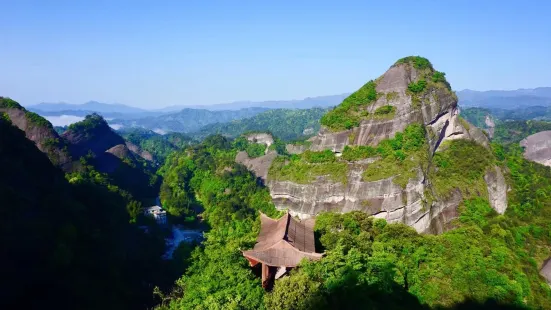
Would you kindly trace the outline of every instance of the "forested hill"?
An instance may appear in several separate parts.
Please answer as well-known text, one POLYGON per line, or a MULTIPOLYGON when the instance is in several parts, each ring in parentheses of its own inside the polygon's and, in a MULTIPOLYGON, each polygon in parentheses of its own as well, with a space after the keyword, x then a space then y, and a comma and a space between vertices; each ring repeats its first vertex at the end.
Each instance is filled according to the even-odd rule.
POLYGON ((550 115, 549 108, 539 107, 528 107, 512 110, 501 110, 477 108, 466 108, 461 111, 461 116, 474 125, 487 131, 492 141, 505 144, 518 143, 525 138, 533 134, 543 131, 551 130, 551 123, 546 115, 550 115))
POLYGON ((228 123, 218 123, 205 126, 199 131, 191 134, 198 139, 204 138, 209 135, 218 133, 226 136, 235 138, 244 133, 249 132, 271 132, 277 137, 283 140, 288 141, 303 139, 311 136, 317 133, 320 128, 319 119, 329 110, 323 108, 297 109, 293 110, 289 109, 276 109, 267 111, 254 116, 250 118, 235 120, 228 123))
POLYGON ((153 160, 158 163, 163 163, 166 158, 173 152, 180 150, 192 144, 197 143, 194 139, 185 134, 175 132, 161 135, 150 130, 139 128, 132 128, 128 129, 119 130, 119 134, 128 142, 140 147, 142 150, 151 154, 153 160))
POLYGON ((0 273, 1 280, 0 309, 143 309, 152 304, 152 285, 162 277, 162 263, 160 259, 164 249, 163 241, 143 233, 135 224, 129 223, 132 218, 126 208, 138 205, 130 194, 109 183, 108 179, 83 161, 80 171, 69 174, 65 177, 32 142, 25 137, 25 133, 13 125, 5 113, 0 115, 0 164, 2 168, 0 176, 0 242, 2 249, 0 262, 4 267, 0 273))
POLYGON ((70 170, 72 158, 67 149, 67 145, 47 120, 35 113, 29 111, 10 98, 0 97, 0 113, 4 113, 4 117, 24 132, 27 138, 36 143, 37 147, 46 154, 54 165, 62 167, 66 170, 70 170))
MULTIPOLYGON (((497 303, 511 307, 550 309, 551 290, 539 273, 541 265, 551 252, 551 198, 544 193, 551 191, 551 172, 549 168, 523 159, 520 147, 513 145, 505 148, 499 145, 492 146, 496 164, 509 171, 507 179, 511 187, 507 212, 499 217, 486 200, 478 197, 466 200, 459 209, 459 218, 454 221, 455 229, 436 236, 419 234, 412 228, 402 224, 388 224, 363 212, 341 213, 323 213, 317 217, 315 231, 319 242, 317 250, 327 253, 320 261, 304 263, 289 276, 276 281, 273 292, 263 292, 259 277, 255 276, 239 250, 252 248, 259 228, 258 210, 278 218, 267 188, 259 184, 252 174, 233 160, 240 150, 254 150, 258 144, 244 139, 229 140, 221 136, 208 137, 202 144, 170 156, 162 170, 164 177, 161 193, 162 202, 172 213, 195 217, 198 209, 211 228, 203 247, 194 254, 192 264, 171 293, 166 295, 160 309, 210 309, 221 305, 242 309, 384 309, 438 309, 456 307, 468 309, 476 305, 481 309, 497 303)), ((291 161, 301 159, 280 150, 279 154, 291 161)), ((312 153, 310 159, 323 158, 312 153)))

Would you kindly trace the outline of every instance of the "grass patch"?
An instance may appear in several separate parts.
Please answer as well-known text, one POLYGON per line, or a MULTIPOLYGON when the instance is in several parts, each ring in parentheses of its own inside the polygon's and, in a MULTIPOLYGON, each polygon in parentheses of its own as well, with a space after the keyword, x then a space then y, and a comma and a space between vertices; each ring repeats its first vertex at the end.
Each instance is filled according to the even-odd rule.
POLYGON ((324 176, 335 182, 339 182, 343 184, 347 184, 348 165, 344 162, 335 161, 333 162, 326 162, 315 164, 309 163, 300 156, 291 156, 290 160, 280 156, 275 159, 272 164, 269 171, 269 178, 274 180, 285 181, 290 181, 299 184, 308 184, 313 182, 318 177, 324 176))
POLYGON ((377 100, 378 94, 376 90, 376 85, 375 81, 371 80, 344 100, 339 106, 325 114, 320 120, 321 124, 334 131, 345 130, 359 126, 361 119, 368 115, 362 114, 362 110, 377 100))
POLYGON ((376 148, 369 146, 350 146, 346 145, 344 149, 341 158, 348 161, 355 161, 372 157, 378 156, 379 154, 376 148))
POLYGON ((424 91, 426 89, 427 83, 425 80, 420 80, 417 82, 412 82, 408 84, 408 90, 411 92, 416 93, 420 93, 424 91))
POLYGON ((374 113, 376 115, 387 115, 395 112, 396 108, 394 106, 388 105, 384 105, 386 106, 382 106, 376 109, 374 113))
POLYGON ((394 100, 398 97, 398 93, 393 91, 393 92, 386 93, 385 97, 386 97, 387 102, 390 102, 394 100))
POLYGON ((458 115, 458 119, 460 123, 467 131, 470 130, 470 125, 463 117, 459 116, 458 115))
POLYGON ((336 161, 336 157, 334 153, 330 150, 326 150, 317 152, 308 150, 301 155, 302 159, 309 163, 329 163, 334 162, 336 161))

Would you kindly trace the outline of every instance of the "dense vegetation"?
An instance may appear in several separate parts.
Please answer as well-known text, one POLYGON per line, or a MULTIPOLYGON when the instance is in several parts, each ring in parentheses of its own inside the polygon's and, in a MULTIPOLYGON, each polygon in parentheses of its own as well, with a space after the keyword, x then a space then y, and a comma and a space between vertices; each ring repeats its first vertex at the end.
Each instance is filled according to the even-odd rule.
MULTIPOLYGON (((263 290, 260 284, 260 279, 254 276, 239 250, 252 247, 259 229, 258 210, 272 216, 279 216, 272 203, 268 190, 257 182, 256 177, 243 166, 235 163, 234 159, 238 149, 222 135, 208 137, 202 144, 190 147, 186 151, 177 153, 170 157, 163 168, 164 178, 163 188, 168 192, 161 196, 164 205, 170 206, 171 200, 184 196, 196 207, 195 211, 200 210, 202 218, 211 228, 202 247, 196 249, 192 256, 192 263, 185 275, 177 283, 171 294, 163 296, 163 308, 194 309, 214 309, 222 307, 233 308, 258 309, 263 307, 263 290)), ((198 214, 191 209, 186 209, 184 213, 188 215, 198 214)))
POLYGON ((345 99, 342 103, 332 110, 326 113, 321 119, 321 124, 335 131, 349 129, 359 126, 360 120, 368 116, 366 108, 377 100, 378 96, 376 89, 376 82, 372 80, 368 82, 358 90, 345 99))
POLYGON ((551 130, 551 122, 539 121, 507 121, 498 124, 495 128, 494 136, 493 141, 499 143, 507 144, 512 143, 518 143, 523 139, 533 134, 537 133, 541 131, 551 130))
POLYGON ((494 156, 487 149, 475 142, 470 140, 452 140, 440 146, 441 150, 435 154, 432 161, 434 170, 430 170, 432 184, 436 195, 442 198, 446 198, 457 190, 461 191, 463 198, 478 196, 487 197, 487 186, 483 177, 487 170, 494 162, 494 156))
POLYGON ((190 137, 184 134, 178 133, 170 133, 165 135, 161 135, 149 130, 141 129, 133 129, 129 131, 125 131, 121 134, 124 139, 138 146, 143 150, 152 154, 155 161, 161 163, 168 157, 168 155, 175 151, 180 150, 196 142, 190 137))
POLYGON ((139 206, 130 194, 111 184, 106 176, 96 171, 83 160, 81 170, 65 177, 32 142, 26 139, 24 133, 3 119, 0 119, 0 164, 3 168, 0 177, 0 241, 3 251, 0 260, 3 266, 1 308, 18 308, 87 309, 110 308, 128 309, 143 308, 153 303, 151 291, 154 284, 161 285, 167 281, 160 258, 164 249, 164 240, 153 233, 146 234, 130 221, 137 213, 128 214, 127 205, 139 206))
POLYGON ((487 127, 486 122, 486 118, 489 117, 493 120, 493 117, 490 110, 483 108, 466 108, 468 109, 463 109, 460 111, 460 115, 466 120, 473 125, 479 128, 486 129, 487 127))
MULTIPOLYGON (((415 177, 418 173, 420 168, 428 162, 427 155, 428 148, 425 138, 425 130, 423 126, 419 124, 414 124, 407 126, 403 133, 396 133, 395 138, 382 140, 376 148, 376 154, 382 158, 368 165, 362 176, 364 181, 374 181, 394 176, 393 181, 405 188, 410 178, 415 177)), ((350 147, 342 153, 344 158, 352 159, 362 155, 369 157, 373 156, 373 150, 367 147, 350 147), (357 152, 354 148, 358 148, 357 152)))
POLYGON ((242 134, 249 132, 270 132, 275 136, 285 141, 289 141, 307 138, 317 133, 320 128, 320 119, 327 110, 323 108, 313 108, 300 110, 279 109, 271 110, 258 114, 250 118, 235 120, 228 123, 220 123, 208 125, 204 127, 199 131, 192 134, 194 138, 201 139, 212 134, 221 134, 226 136, 235 138, 242 134))
MULTIPOLYGON (((440 175, 450 180, 450 185, 433 184, 443 196, 449 186, 459 186, 466 198, 459 208, 460 216, 455 222, 456 229, 437 236, 418 234, 411 228, 401 224, 388 224, 383 220, 376 220, 361 212, 341 214, 327 213, 317 217, 315 229, 320 248, 326 255, 319 262, 305 262, 289 276, 277 281, 272 292, 265 293, 239 250, 252 247, 258 230, 257 209, 277 217, 266 188, 258 184, 250 172, 233 162, 238 141, 231 142, 216 135, 200 145, 177 154, 164 166, 166 180, 179 175, 186 175, 174 189, 183 192, 200 207, 203 216, 211 228, 204 246, 195 250, 190 267, 171 293, 163 296, 163 308, 177 309, 226 307, 248 309, 321 309, 372 307, 393 309, 410 308, 449 307, 471 300, 481 304, 491 298, 498 303, 547 309, 551 291, 538 274, 538 265, 550 255, 551 199, 546 193, 551 190, 551 171, 546 167, 523 160, 519 147, 502 147, 494 144, 494 155, 473 142, 460 140, 444 145, 434 159, 434 179, 439 180, 440 175), (509 209, 503 217, 495 214, 484 195, 467 195, 481 175, 491 163, 507 167, 512 190, 509 195, 509 209), (174 171, 189 171, 168 177, 174 171), (454 180, 461 180, 461 187, 454 180)), ((375 156, 401 161, 401 152, 408 155, 425 147, 423 126, 412 125, 395 139, 384 140, 377 148, 349 148, 347 153, 355 159, 375 156)), ((285 174, 297 182, 319 167, 342 163, 330 152, 308 152, 298 155, 278 157, 279 173, 284 174, 288 166, 304 170, 304 174, 285 174)))

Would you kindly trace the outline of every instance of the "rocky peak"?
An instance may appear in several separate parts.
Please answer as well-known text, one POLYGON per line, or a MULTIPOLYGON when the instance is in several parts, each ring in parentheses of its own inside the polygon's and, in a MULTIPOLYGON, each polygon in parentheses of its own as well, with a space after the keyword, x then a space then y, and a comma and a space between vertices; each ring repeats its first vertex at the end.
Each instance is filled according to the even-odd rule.
MULTIPOLYGON (((451 228, 452 221, 458 214, 457 208, 466 199, 484 196, 499 214, 505 211, 507 187, 502 172, 493 162, 488 139, 481 131, 458 116, 457 98, 443 72, 436 71, 426 58, 415 56, 400 59, 379 78, 370 81, 321 118, 322 129, 319 134, 300 146, 286 147, 294 156, 280 156, 273 159, 266 179, 275 205, 305 219, 327 210, 342 212, 361 210, 392 222, 400 221, 414 227, 419 231, 436 233, 451 228), (461 173, 470 169, 474 172, 469 174, 461 173), (471 163, 472 156, 478 159, 471 163)), ((255 161, 266 163, 261 157, 255 161)))
POLYGON ((69 126, 67 131, 62 135, 71 145, 71 153, 77 158, 87 155, 89 151, 90 151, 96 154, 100 154, 117 145, 124 145, 125 143, 124 139, 117 134, 111 129, 106 121, 100 116, 100 115, 93 113, 95 114, 88 115, 83 121, 72 124, 69 126))

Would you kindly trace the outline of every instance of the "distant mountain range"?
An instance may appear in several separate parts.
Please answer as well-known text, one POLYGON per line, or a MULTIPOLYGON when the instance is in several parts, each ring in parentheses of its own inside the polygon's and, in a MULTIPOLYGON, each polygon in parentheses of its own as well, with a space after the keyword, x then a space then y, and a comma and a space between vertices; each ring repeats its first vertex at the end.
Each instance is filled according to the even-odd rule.
POLYGON ((522 107, 539 106, 548 107, 546 106, 551 106, 551 87, 539 87, 541 88, 527 89, 522 89, 506 91, 493 90, 487 91, 462 90, 457 92, 460 106, 465 107, 479 107, 497 109, 514 109, 522 107))
POLYGON ((32 110, 34 109, 46 112, 52 112, 71 111, 69 110, 78 111, 91 111, 105 113, 115 113, 134 114, 136 113, 151 112, 146 110, 142 109, 121 104, 111 104, 103 103, 95 101, 90 101, 83 104, 55 103, 41 103, 34 105, 28 106, 27 109, 32 110))
POLYGON ((349 94, 336 95, 313 97, 297 100, 280 100, 255 102, 253 101, 243 101, 211 105, 178 105, 157 109, 148 110, 129 106, 121 104, 109 104, 92 101, 82 104, 56 103, 40 103, 35 105, 27 106, 27 109, 46 116, 56 116, 64 114, 80 116, 84 116, 93 112, 98 113, 105 117, 122 118, 127 118, 128 114, 134 118, 144 116, 151 116, 164 114, 172 112, 180 111, 184 109, 203 109, 213 111, 234 110, 238 110, 255 107, 270 109, 307 109, 315 107, 319 107, 323 108, 328 107, 335 106, 341 103, 349 94))
POLYGON ((205 109, 213 111, 228 110, 236 110, 253 107, 259 107, 271 109, 308 109, 316 107, 322 108, 335 106, 341 103, 346 97, 350 95, 348 92, 344 94, 313 97, 308 97, 304 99, 296 100, 284 100, 262 101, 254 102, 256 101, 241 101, 221 104, 209 105, 180 105, 167 107, 159 110, 164 112, 177 111, 187 108, 200 109, 205 109))

